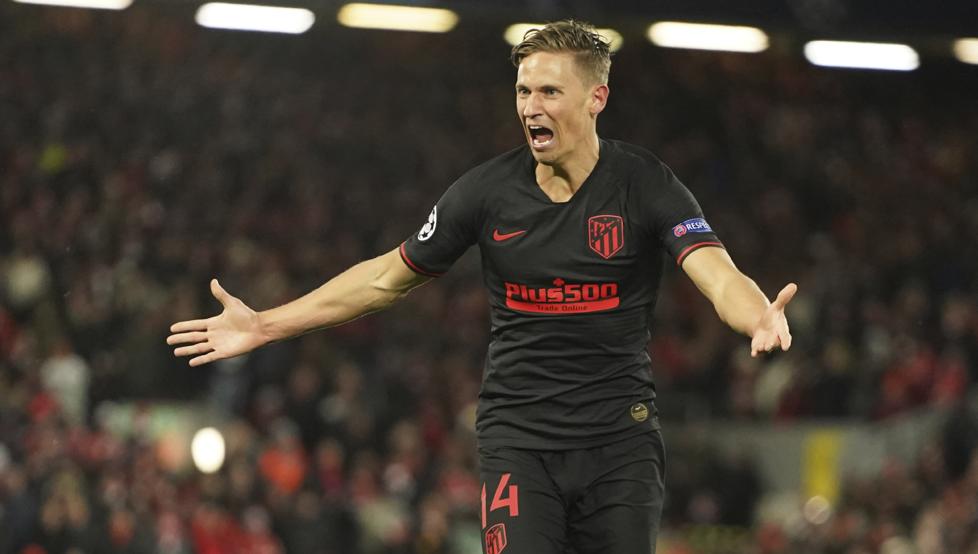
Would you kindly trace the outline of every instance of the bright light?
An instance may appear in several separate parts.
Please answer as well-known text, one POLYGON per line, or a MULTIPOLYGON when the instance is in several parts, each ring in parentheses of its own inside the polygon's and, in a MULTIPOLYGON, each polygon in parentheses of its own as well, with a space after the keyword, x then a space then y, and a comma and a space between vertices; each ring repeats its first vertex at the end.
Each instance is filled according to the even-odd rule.
POLYGON ((213 473, 219 470, 224 463, 225 453, 225 443, 223 437, 217 429, 210 427, 199 429, 194 436, 191 443, 191 453, 194 463, 198 470, 204 473, 213 473))
POLYGON ((960 62, 978 65, 978 38, 968 38, 966 39, 959 39, 954 42, 953 50, 956 57, 960 62))
POLYGON ((833 41, 820 40, 808 42, 804 48, 804 53, 809 62, 817 66, 852 68, 906 71, 910 71, 919 67, 919 57, 916 51, 908 45, 893 43, 880 43, 833 41))
POLYGON ((769 42, 767 34, 755 27, 718 25, 666 21, 653 24, 648 28, 647 37, 654 44, 662 47, 756 53, 768 49, 769 42))
POLYGON ((608 28, 600 28, 596 29, 597 33, 609 41, 609 49, 612 53, 618 51, 622 46, 624 41, 622 35, 614 29, 608 28))
POLYGON ((70 7, 116 10, 122 10, 130 6, 133 0, 13 0, 16 2, 30 4, 70 7))
POLYGON ((545 26, 545 24, 539 23, 517 23, 509 26, 504 32, 504 38, 509 45, 515 46, 523 41, 526 32, 535 29, 539 29, 545 26))
POLYGON ((300 34, 305 32, 314 24, 315 16, 309 9, 213 2, 202 5, 197 11, 195 19, 199 25, 210 28, 300 34))
POLYGON ((428 32, 447 32, 454 28, 458 21, 458 17, 453 11, 445 9, 357 3, 351 3, 343 6, 338 12, 337 19, 343 25, 349 27, 392 30, 428 32))
MULTIPOLYGON (((504 32, 504 38, 511 46, 515 46, 523 41, 526 32, 533 29, 540 29, 544 27, 545 23, 516 23, 509 26, 504 32)), ((609 51, 616 52, 623 46, 623 38, 620 32, 611 28, 599 28, 595 31, 609 42, 609 51)))
POLYGON ((831 505, 825 497, 819 496, 812 496, 804 505, 803 510, 803 514, 806 520, 813 524, 818 525, 824 524, 831 517, 832 511, 831 505))

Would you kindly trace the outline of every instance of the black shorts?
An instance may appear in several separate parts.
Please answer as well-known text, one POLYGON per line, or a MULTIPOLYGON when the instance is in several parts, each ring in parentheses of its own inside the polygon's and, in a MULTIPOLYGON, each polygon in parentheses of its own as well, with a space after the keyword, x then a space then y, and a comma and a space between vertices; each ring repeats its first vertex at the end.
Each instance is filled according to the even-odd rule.
POLYGON ((654 430, 646 434, 599 447, 561 451, 546 451, 496 447, 479 449, 482 490, 482 541, 484 554, 653 554, 663 506, 665 457, 661 432, 654 430))

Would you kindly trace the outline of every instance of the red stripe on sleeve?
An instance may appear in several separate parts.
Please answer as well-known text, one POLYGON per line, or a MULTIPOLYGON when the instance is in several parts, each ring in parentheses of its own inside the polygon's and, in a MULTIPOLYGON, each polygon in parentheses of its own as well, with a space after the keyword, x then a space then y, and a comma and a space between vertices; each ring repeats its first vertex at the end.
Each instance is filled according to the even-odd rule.
POLYGON ((697 249, 708 246, 713 246, 723 248, 722 243, 714 241, 709 242, 704 242, 696 243, 687 247, 681 252, 677 258, 677 265, 681 265, 685 257, 692 252, 697 249))
POLYGON ((425 276, 434 277, 439 277, 443 274, 429 272, 422 269, 420 267, 410 260, 406 252, 405 243, 402 243, 399 248, 399 252, 403 261, 415 272, 425 276))

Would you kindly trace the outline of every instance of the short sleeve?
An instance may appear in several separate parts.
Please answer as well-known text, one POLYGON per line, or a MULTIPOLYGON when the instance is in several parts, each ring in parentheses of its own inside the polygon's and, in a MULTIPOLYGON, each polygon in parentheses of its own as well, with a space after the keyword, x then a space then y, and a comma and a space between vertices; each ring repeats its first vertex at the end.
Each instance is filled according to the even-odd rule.
POLYGON ((408 237, 400 246, 400 254, 405 263, 417 273, 435 278, 446 272, 459 257, 476 241, 478 224, 479 200, 472 190, 471 180, 464 175, 447 190, 432 209, 426 221, 417 232, 408 237))
POLYGON ((664 163, 658 162, 656 167, 651 168, 651 173, 653 197, 645 201, 645 207, 651 211, 647 216, 651 226, 650 231, 658 238, 679 266, 691 252, 703 247, 724 247, 704 216, 698 203, 692 194, 664 163))

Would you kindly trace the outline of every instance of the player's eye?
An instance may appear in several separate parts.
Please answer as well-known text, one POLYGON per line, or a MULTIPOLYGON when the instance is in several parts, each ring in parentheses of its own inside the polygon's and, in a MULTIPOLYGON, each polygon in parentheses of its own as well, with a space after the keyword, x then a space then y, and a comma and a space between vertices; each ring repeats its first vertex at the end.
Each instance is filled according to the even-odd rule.
POLYGON ((547 88, 546 90, 545 88, 545 93, 549 96, 554 96, 559 92, 558 89, 554 88, 547 88))

